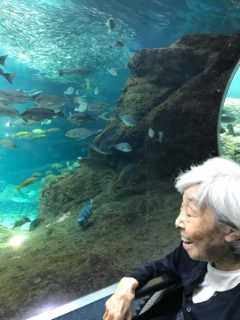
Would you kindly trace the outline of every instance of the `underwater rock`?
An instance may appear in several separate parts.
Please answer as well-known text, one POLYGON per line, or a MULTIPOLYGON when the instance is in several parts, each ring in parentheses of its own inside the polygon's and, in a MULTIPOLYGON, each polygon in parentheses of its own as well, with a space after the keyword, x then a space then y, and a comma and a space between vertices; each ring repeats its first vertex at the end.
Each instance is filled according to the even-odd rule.
POLYGON ((43 219, 38 217, 37 218, 33 220, 30 224, 29 231, 31 231, 38 227, 43 221, 43 219))
MULTIPOLYGON (((217 135, 218 117, 222 98, 228 81, 235 66, 239 59, 240 45, 240 34, 227 35, 217 34, 190 34, 182 37, 168 48, 142 49, 131 57, 128 64, 131 74, 125 85, 122 95, 119 99, 114 111, 118 114, 130 115, 136 122, 136 126, 127 127, 120 119, 109 121, 106 128, 95 139, 94 144, 110 146, 126 141, 132 148, 132 152, 118 152, 114 150, 112 154, 103 154, 99 153, 96 159, 96 151, 91 149, 89 156, 80 169, 76 170, 74 174, 62 176, 56 183, 43 189, 39 213, 39 218, 48 215, 58 215, 69 210, 77 213, 82 204, 92 197, 101 199, 111 196, 111 200, 130 197, 134 194, 145 194, 147 187, 157 188, 161 179, 171 179, 181 169, 187 168, 192 164, 203 160, 210 156, 218 155, 217 135), (138 169, 134 174, 134 179, 124 181, 124 187, 119 187, 123 182, 119 178, 122 168, 132 163, 138 163, 138 169), (150 128, 156 133, 152 138, 148 133, 150 128), (97 159, 105 165, 100 168, 96 163, 97 159), (158 132, 164 136, 160 144, 158 132), (106 134, 113 130, 116 134, 106 134)), ((121 209, 124 213, 124 202, 123 200, 121 209)))

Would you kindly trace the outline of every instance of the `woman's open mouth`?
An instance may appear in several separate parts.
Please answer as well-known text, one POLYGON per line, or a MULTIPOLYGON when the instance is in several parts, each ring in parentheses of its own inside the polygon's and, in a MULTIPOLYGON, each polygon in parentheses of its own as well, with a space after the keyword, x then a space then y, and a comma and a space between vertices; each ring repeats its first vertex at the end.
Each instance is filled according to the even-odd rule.
POLYGON ((193 242, 187 239, 182 238, 183 244, 184 249, 186 249, 190 248, 193 243, 193 242))

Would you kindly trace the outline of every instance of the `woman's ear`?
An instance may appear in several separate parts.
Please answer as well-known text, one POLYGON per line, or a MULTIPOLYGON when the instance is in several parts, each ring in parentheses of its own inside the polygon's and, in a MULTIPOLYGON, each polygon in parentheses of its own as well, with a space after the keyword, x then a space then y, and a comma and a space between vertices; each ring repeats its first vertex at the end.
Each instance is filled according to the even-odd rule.
POLYGON ((225 237, 225 241, 229 243, 233 242, 240 239, 240 230, 237 230, 230 227, 228 227, 226 231, 225 237))

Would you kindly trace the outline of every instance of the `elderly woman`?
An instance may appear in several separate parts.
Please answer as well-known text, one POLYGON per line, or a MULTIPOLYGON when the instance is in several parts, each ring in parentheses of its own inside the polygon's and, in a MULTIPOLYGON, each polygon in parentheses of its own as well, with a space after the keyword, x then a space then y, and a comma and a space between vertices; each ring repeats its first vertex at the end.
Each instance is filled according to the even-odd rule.
POLYGON ((152 278, 165 274, 170 274, 180 278, 184 288, 181 309, 177 314, 173 315, 171 319, 198 320, 240 320, 240 166, 232 161, 218 157, 209 160, 198 166, 194 166, 188 171, 179 175, 176 180, 176 189, 184 195, 179 215, 176 220, 175 225, 180 230, 181 243, 176 249, 164 258, 153 262, 128 277, 122 278, 114 294, 106 303, 106 309, 103 320, 130 320, 132 316, 132 305, 135 295, 135 289, 142 286, 152 278))

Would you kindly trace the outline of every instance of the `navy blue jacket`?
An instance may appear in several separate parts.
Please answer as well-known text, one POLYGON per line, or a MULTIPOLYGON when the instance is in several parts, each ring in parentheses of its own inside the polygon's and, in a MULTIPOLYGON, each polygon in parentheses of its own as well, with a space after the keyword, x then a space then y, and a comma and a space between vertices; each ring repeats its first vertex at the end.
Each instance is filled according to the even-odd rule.
POLYGON ((140 288, 148 281, 153 278, 164 274, 165 273, 176 277, 176 279, 181 279, 184 289, 183 294, 182 309, 184 320, 240 320, 240 284, 234 288, 223 292, 216 292, 211 298, 206 301, 194 304, 192 301, 192 296, 194 288, 203 281, 205 275, 207 270, 207 262, 192 260, 188 255, 181 243, 175 250, 164 258, 150 263, 141 269, 133 273, 131 276, 138 280, 140 288))

